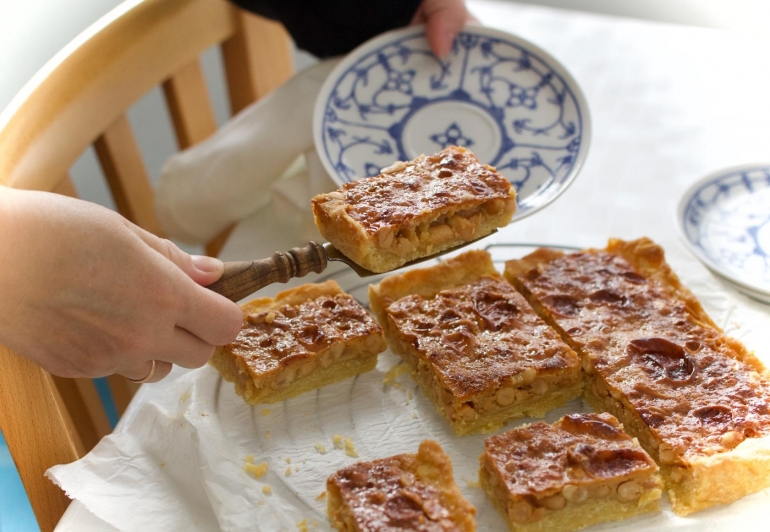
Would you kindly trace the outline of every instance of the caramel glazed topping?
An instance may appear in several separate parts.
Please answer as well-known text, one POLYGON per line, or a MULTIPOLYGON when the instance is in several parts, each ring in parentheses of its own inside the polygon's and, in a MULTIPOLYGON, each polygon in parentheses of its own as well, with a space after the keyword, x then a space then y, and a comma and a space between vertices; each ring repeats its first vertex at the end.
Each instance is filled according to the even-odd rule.
POLYGON ((444 290, 429 300, 417 295, 407 296, 391 304, 387 310, 404 340, 408 342, 430 362, 447 388, 457 397, 467 397, 490 388, 506 384, 507 379, 526 371, 533 372, 561 371, 571 366, 576 368, 579 362, 554 331, 537 316, 526 301, 512 286, 502 279, 483 277, 459 288, 444 290))
POLYGON ((232 352, 243 359, 253 372, 264 373, 273 371, 292 362, 298 358, 307 358, 335 343, 344 342, 380 331, 379 327, 364 308, 352 297, 347 294, 323 296, 297 305, 286 305, 273 310, 249 315, 246 319, 239 335, 230 347, 232 352))
POLYGON ((384 227, 402 227, 408 225, 415 219, 448 206, 460 204, 464 206, 478 205, 494 199, 507 200, 509 196, 510 183, 490 166, 479 163, 472 153, 457 147, 450 147, 433 156, 421 157, 410 163, 397 163, 391 172, 345 184, 341 189, 347 206, 347 214, 359 223, 369 234, 374 234, 384 227))
MULTIPOLYGON (((660 458, 663 463, 700 455, 708 455, 733 448, 746 438, 757 437, 770 433, 770 384, 750 367, 734 358, 735 352, 720 332, 699 323, 681 300, 668 296, 660 281, 645 278, 637 273, 624 258, 608 253, 576 253, 559 258, 529 272, 521 279, 525 286, 553 316, 558 325, 570 338, 571 345, 589 355, 595 370, 626 399, 655 435, 671 448, 660 447, 660 458)), ((598 390, 599 395, 616 397, 616 391, 598 390)))
POLYGON ((568 414, 552 426, 544 422, 538 422, 485 439, 486 456, 497 469, 509 492, 516 497, 545 497, 560 492, 568 484, 579 486, 596 482, 619 480, 630 475, 648 475, 656 472, 658 468, 649 456, 625 433, 620 430, 617 420, 609 414, 568 414))
POLYGON ((335 473, 332 478, 339 487, 344 504, 350 508, 354 520, 360 530, 386 531, 409 530, 421 532, 438 532, 455 531, 459 529, 450 519, 450 513, 442 503, 439 489, 420 480, 408 469, 407 456, 396 456, 368 463, 364 462, 351 465, 335 473))

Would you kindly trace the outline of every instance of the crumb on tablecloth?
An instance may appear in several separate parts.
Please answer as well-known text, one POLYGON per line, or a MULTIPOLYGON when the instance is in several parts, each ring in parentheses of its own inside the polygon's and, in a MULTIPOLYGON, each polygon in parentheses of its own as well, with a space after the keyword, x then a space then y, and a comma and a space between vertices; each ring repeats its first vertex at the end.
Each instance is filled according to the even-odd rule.
POLYGON ((245 459, 244 470, 248 475, 255 479, 262 477, 267 472, 268 468, 267 462, 263 462, 259 464, 255 464, 255 461, 253 455, 248 455, 245 459))
POLYGON ((409 367, 404 363, 399 363, 388 370, 383 379, 383 384, 386 386, 392 386, 398 389, 403 389, 403 387, 397 382, 397 378, 402 375, 409 372, 409 367))
POLYGON ((325 454, 326 452, 326 446, 320 443, 315 443, 314 448, 321 454, 325 454))
POLYGON ((272 493, 272 487, 269 485, 264 485, 262 488, 262 490, 263 494, 267 495, 271 495, 272 493))
POLYGON ((320 501, 325 499, 327 495, 327 493, 328 492, 324 491, 318 495, 315 499, 315 500, 320 501))
POLYGON ((286 457, 285 460, 287 464, 290 464, 291 462, 291 457, 286 457))
POLYGON ((288 466, 285 471, 285 476, 290 476, 291 474, 291 466, 288 466))
POLYGON ((301 521, 296 522, 297 529, 301 532, 310 532, 310 530, 316 529, 319 525, 318 521, 314 520, 308 522, 307 517, 301 521))
POLYGON ((271 413, 271 409, 267 408, 262 408, 261 410, 261 414, 264 416, 266 416, 270 414, 271 413))
POLYGON ((267 439, 271 439, 271 433, 270 431, 266 431, 265 436, 267 439))
POLYGON ((346 437, 344 441, 345 453, 347 456, 356 458, 359 456, 355 448, 352 440, 350 437, 346 437))
POLYGON ((335 434, 334 436, 333 434, 332 440, 334 447, 338 449, 343 449, 343 436, 339 434, 335 434))

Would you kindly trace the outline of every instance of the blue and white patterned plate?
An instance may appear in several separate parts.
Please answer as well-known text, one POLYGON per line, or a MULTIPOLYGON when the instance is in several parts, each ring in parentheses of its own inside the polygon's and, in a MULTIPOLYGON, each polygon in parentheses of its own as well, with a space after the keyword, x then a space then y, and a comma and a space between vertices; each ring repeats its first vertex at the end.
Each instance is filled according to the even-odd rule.
POLYGON ((677 217, 685 241, 693 252, 711 269, 750 296, 763 300, 770 298, 770 164, 754 164, 720 171, 705 178, 692 186, 685 194, 680 202, 677 217))
POLYGON ((481 161, 493 165, 511 181, 517 190, 519 208, 514 220, 520 219, 546 206, 565 190, 577 175, 587 155, 590 136, 590 122, 586 100, 575 80, 552 56, 525 40, 499 31, 477 26, 468 26, 458 36, 448 57, 442 61, 430 52, 423 26, 393 31, 379 36, 356 49, 337 66, 324 83, 316 103, 313 128, 316 148, 327 171, 339 185, 361 177, 374 175, 397 160, 408 160, 420 155, 433 153, 453 144, 470 148, 481 161))

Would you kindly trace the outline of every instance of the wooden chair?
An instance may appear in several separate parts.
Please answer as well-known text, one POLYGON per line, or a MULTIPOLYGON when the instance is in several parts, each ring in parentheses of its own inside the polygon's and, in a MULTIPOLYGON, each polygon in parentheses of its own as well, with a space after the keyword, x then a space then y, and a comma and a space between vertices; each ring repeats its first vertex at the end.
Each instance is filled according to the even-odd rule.
MULTIPOLYGON (((221 45, 231 108, 233 115, 279 85, 293 73, 290 38, 279 24, 242 12, 223 0, 129 0, 107 15, 65 48, 33 79, 0 118, 0 185, 56 192, 77 196, 68 169, 89 146, 93 145, 119 212, 138 225, 159 235, 163 234, 153 211, 152 188, 126 114, 127 109, 151 89, 162 84, 180 150, 201 141, 217 129, 199 59, 201 53, 212 46, 221 45)), ((59 379, 0 345, 0 425, 42 531, 54 529, 70 500, 42 474, 50 466, 78 459, 110 430, 92 381, 85 379, 59 379)), ((114 377, 110 382, 119 410, 126 407, 134 391, 127 380, 114 377)), ((215 256, 228 235, 222 234, 206 247, 215 256)))

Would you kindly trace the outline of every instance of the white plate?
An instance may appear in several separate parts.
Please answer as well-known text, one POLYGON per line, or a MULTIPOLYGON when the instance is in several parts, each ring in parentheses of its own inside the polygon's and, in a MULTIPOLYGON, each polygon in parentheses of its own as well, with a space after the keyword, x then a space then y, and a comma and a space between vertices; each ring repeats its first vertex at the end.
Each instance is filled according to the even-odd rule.
POLYGON ((442 61, 431 53, 422 27, 417 26, 389 32, 365 43, 344 59, 327 78, 316 101, 313 130, 316 148, 328 173, 340 185, 358 178, 374 175, 397 160, 410 160, 421 154, 434 153, 453 143, 471 149, 482 162, 493 165, 511 181, 517 190, 519 208, 513 220, 520 219, 546 206, 566 189, 579 172, 588 152, 590 137, 590 120, 586 101, 575 80, 553 57, 534 45, 516 36, 479 26, 468 26, 459 34, 448 57, 442 61))
POLYGON ((752 290, 742 285, 735 283, 729 279, 721 275, 717 272, 714 272, 717 278, 721 281, 728 287, 737 291, 750 298, 762 303, 770 304, 770 294, 764 294, 764 293, 752 290))
POLYGON ((677 218, 684 240, 697 257, 718 274, 735 284, 737 288, 751 296, 765 301, 770 299, 770 164, 755 164, 731 168, 710 175, 693 185, 685 194, 679 203, 677 218))

